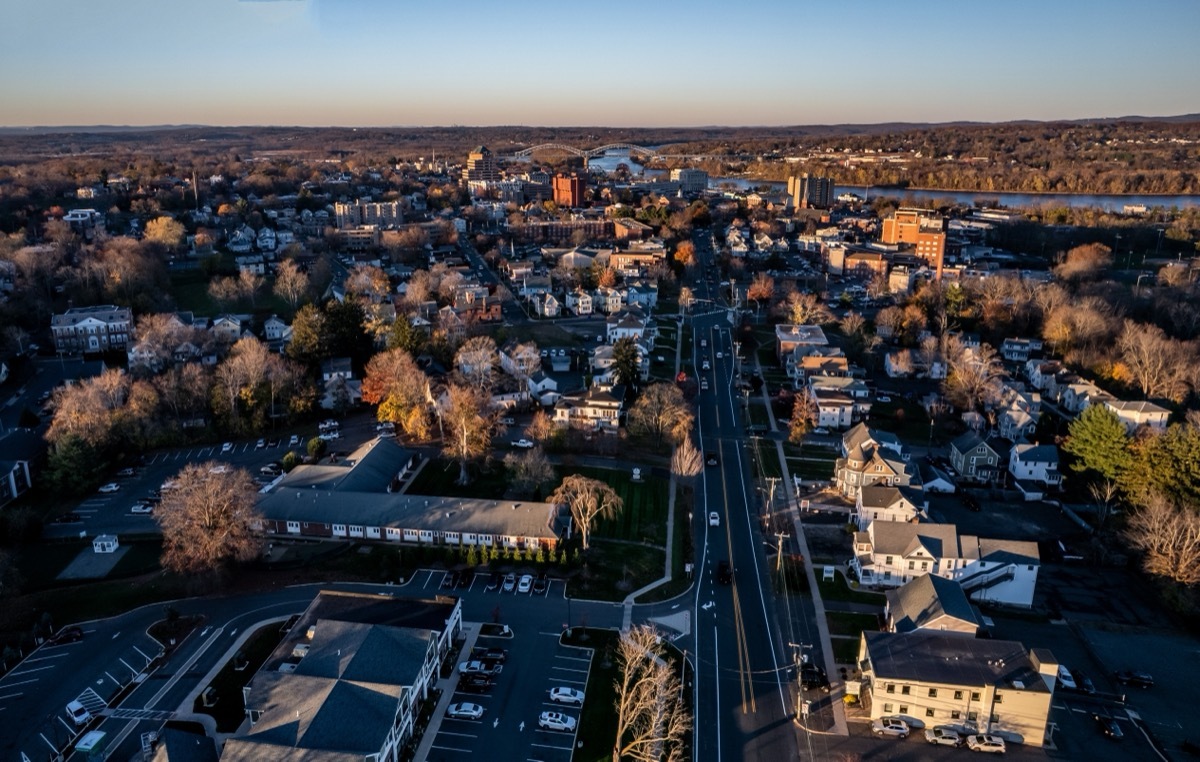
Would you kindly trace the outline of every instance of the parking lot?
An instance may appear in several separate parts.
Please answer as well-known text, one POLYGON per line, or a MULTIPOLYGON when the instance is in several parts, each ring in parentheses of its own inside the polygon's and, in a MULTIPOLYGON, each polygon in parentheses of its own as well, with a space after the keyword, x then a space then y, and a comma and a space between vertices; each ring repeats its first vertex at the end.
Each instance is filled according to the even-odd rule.
MULTIPOLYGON (((432 762, 470 759, 555 762, 569 762, 575 747, 577 724, 574 730, 564 731, 539 728, 539 716, 544 712, 558 712, 578 722, 581 707, 552 702, 549 694, 554 687, 566 687, 586 692, 592 655, 590 650, 559 645, 558 632, 525 631, 516 626, 512 638, 480 636, 474 646, 482 649, 503 648, 507 652, 502 670, 489 687, 460 686, 451 697, 454 704, 468 702, 483 707, 483 715, 478 719, 436 718, 429 732, 435 732, 428 758, 432 762)), ((468 660, 470 651, 465 651, 460 660, 468 660)))

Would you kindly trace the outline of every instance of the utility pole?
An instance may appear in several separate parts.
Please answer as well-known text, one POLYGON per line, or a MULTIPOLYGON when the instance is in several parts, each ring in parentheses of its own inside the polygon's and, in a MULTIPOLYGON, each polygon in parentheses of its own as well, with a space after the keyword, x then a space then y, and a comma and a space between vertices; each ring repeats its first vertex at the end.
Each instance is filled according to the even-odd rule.
POLYGON ((782 551, 783 547, 782 544, 784 539, 790 539, 791 535, 785 532, 776 532, 774 535, 777 541, 777 563, 776 570, 777 572, 781 571, 782 567, 783 552, 782 551))
POLYGON ((809 706, 804 697, 802 674, 803 668, 803 652, 812 646, 807 644, 788 642, 793 649, 796 677, 797 705, 794 721, 803 726, 807 746, 809 759, 815 760, 812 744, 812 740, 807 721, 809 714, 809 706))

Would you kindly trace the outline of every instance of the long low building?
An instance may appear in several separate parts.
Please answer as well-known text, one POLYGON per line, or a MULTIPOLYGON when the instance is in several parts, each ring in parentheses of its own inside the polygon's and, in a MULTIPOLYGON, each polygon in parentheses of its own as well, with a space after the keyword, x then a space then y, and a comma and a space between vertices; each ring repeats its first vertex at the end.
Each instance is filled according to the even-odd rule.
POLYGON ((552 503, 402 494, 394 492, 403 474, 414 460, 414 454, 385 437, 368 443, 337 464, 301 465, 262 492, 257 506, 264 519, 262 530, 271 535, 375 540, 433 545, 555 549, 570 530, 570 516, 565 508, 552 503))

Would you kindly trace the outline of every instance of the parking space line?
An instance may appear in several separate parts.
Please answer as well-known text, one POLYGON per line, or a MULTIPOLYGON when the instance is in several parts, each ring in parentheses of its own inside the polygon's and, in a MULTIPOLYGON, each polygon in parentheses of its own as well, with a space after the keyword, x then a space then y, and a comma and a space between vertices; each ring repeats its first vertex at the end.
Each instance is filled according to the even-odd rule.
POLYGON ((569 655, 562 654, 555 657, 556 658, 566 660, 585 662, 590 664, 591 660, 590 658, 573 656, 569 655))
POLYGON ((36 672, 43 671, 54 668, 54 665, 50 665, 48 666, 35 668, 33 669, 24 670, 20 672, 12 672, 8 674, 13 677, 29 674, 36 672))
POLYGON ((452 747, 439 746, 435 744, 429 748, 435 749, 454 752, 458 753, 471 754, 474 752, 466 749, 460 749, 452 747))
POLYGON ((135 650, 141 655, 145 658, 148 663, 153 660, 148 655, 135 645, 133 645, 134 650, 135 650))
POLYGON ((116 678, 112 676, 109 672, 105 671, 105 675, 116 684, 119 686, 123 685, 116 678))
POLYGON ((69 725, 65 721, 61 716, 56 716, 56 718, 63 726, 68 732, 71 736, 75 735, 74 729, 69 725))
POLYGON ((552 666, 551 669, 554 670, 559 670, 586 674, 590 671, 587 669, 583 669, 568 667, 552 666))
POLYGON ((58 749, 47 739, 46 739, 45 735, 39 732, 39 737, 52 749, 55 754, 59 754, 59 749, 58 749))
MULTIPOLYGON (((478 738, 478 734, 458 733, 439 729, 438 736, 445 735, 456 736, 468 738, 478 738)), ((478 721, 466 721, 468 722, 472 722, 477 725, 482 724, 478 721)), ((456 719, 454 718, 446 718, 449 719, 456 719)), ((459 721, 465 721, 464 719, 459 721)))
POLYGON ((4 695, 0 695, 0 700, 12 698, 17 698, 25 695, 22 691, 17 693, 10 694, 4 695))
MULTIPOLYGON (((46 660, 60 658, 69 655, 69 652, 58 652, 35 658, 28 658, 24 661, 31 663, 46 660)), ((58 645, 68 645, 66 644, 55 644, 58 645)))
POLYGON ((539 744, 535 743, 530 745, 534 747, 553 749, 567 751, 571 751, 574 747, 570 746, 565 747, 546 744, 539 744))
POLYGON ((12 683, 5 684, 0 687, 6 689, 12 688, 23 685, 35 683, 40 681, 40 678, 34 678, 34 679, 12 683))
POLYGON ((136 675, 140 672, 135 669, 130 665, 124 659, 119 657, 119 661, 123 664, 135 675, 136 675))

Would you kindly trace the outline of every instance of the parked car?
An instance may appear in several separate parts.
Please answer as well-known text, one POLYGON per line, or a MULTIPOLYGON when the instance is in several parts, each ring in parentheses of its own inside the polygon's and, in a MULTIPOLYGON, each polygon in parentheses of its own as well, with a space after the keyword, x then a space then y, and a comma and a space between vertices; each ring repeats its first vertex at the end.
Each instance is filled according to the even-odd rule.
POLYGON ((955 730, 946 726, 937 726, 939 727, 929 728, 924 731, 925 738, 928 743, 934 745, 944 745, 956 747, 962 745, 963 740, 960 734, 955 730))
POLYGON ((536 578, 533 585, 533 594, 543 595, 547 593, 548 589, 548 581, 544 573, 536 578))
POLYGON ((222 444, 221 453, 224 454, 232 452, 234 446, 232 442, 226 442, 222 444))
POLYGON ((133 468, 123 468, 116 472, 116 476, 119 478, 126 478, 134 476, 136 472, 133 468))
POLYGON ((288 446, 291 447, 297 447, 300 443, 300 435, 291 435, 288 446))
POLYGON ((82 516, 75 512, 68 512, 53 519, 52 523, 63 524, 76 523, 82 521, 82 516))
POLYGON ((255 448, 256 450, 265 449, 267 445, 265 438, 260 438, 256 441, 255 448))
POLYGON ((1154 683, 1154 677, 1147 672, 1141 671, 1122 670, 1115 673, 1113 677, 1120 684, 1146 688, 1153 687, 1154 683))
POLYGON ((1097 724, 1098 728, 1104 735, 1113 740, 1121 740, 1124 734, 1116 720, 1114 718, 1096 714, 1093 717, 1097 724))
POLYGON ((484 712, 483 707, 477 704, 464 702, 451 704, 447 709, 446 716, 455 719, 463 719, 478 720, 483 716, 484 712))
POLYGON ((98 492, 107 494, 112 493, 117 493, 120 489, 120 485, 116 483, 107 483, 99 488, 98 492))
POLYGON ((336 430, 329 430, 319 434, 318 438, 323 441, 334 441, 341 438, 340 432, 336 430))
POLYGON ((576 719, 558 712, 547 711, 540 714, 538 722, 539 728, 565 732, 574 732, 576 725, 576 719))
POLYGON ((269 464, 260 468, 260 474, 271 477, 278 476, 282 470, 273 464, 269 464))
POLYGON ((515 590, 516 582, 515 574, 510 573, 505 576, 503 583, 503 592, 512 592, 515 590))
POLYGON ((814 666, 804 666, 801 671, 801 685, 804 690, 815 690, 819 689, 828 692, 830 689, 830 683, 825 672, 821 668, 814 666))
POLYGON ((93 717, 87 708, 77 700, 73 700, 66 705, 66 712, 76 727, 81 727, 89 723, 93 717))
POLYGON ((490 577, 485 589, 487 591, 494 591, 499 589, 501 584, 502 576, 499 572, 493 572, 490 577))
POLYGON ((530 449, 534 447, 535 443, 528 439, 522 438, 511 443, 513 447, 524 449, 530 449))
POLYGON ((1004 739, 998 736, 987 734, 975 734, 967 737, 966 742, 968 748, 972 751, 990 753, 998 753, 1002 754, 1006 753, 1006 744, 1004 739))
POLYGON ((533 581, 532 575, 526 574, 520 577, 517 587, 517 592, 519 593, 526 594, 531 592, 533 581))
POLYGON ((504 667, 498 663, 490 663, 476 660, 464 662, 459 664, 459 669, 460 673, 465 675, 478 674, 488 675, 493 677, 499 675, 504 667))
POLYGON ((478 647, 473 649, 471 658, 474 660, 504 663, 507 658, 507 652, 504 648, 494 647, 485 648, 483 647, 478 647))
POLYGON ((567 687, 555 687, 550 690, 550 700, 553 702, 581 706, 585 697, 584 691, 567 687))
POLYGON ((1086 694, 1092 695, 1097 693, 1097 690, 1092 680, 1087 675, 1080 671, 1076 671, 1074 677, 1078 687, 1078 690, 1086 694))
POLYGON ((62 629, 49 640, 49 644, 56 645, 77 642, 83 639, 83 630, 77 626, 70 626, 62 629))
POLYGON ((890 736, 904 739, 909 735, 910 729, 907 723, 903 720, 896 717, 883 717, 873 721, 871 728, 873 734, 881 736, 890 736))
POLYGON ((820 435, 828 435, 830 432, 828 428, 822 427, 817 427, 812 430, 812 433, 820 435))
POLYGON ((491 690, 493 682, 489 676, 480 674, 461 675, 458 685, 458 689, 465 692, 476 693, 485 693, 491 690))
POLYGON ((138 514, 149 514, 153 513, 154 507, 153 503, 142 501, 131 506, 131 513, 138 514))
POLYGON ((1079 690, 1073 676, 1067 668, 1063 665, 1059 665, 1058 670, 1058 677, 1059 685, 1064 689, 1071 691, 1079 690))
POLYGON ((706 465, 711 466, 715 466, 719 464, 719 458, 715 452, 710 452, 706 454, 706 465))

